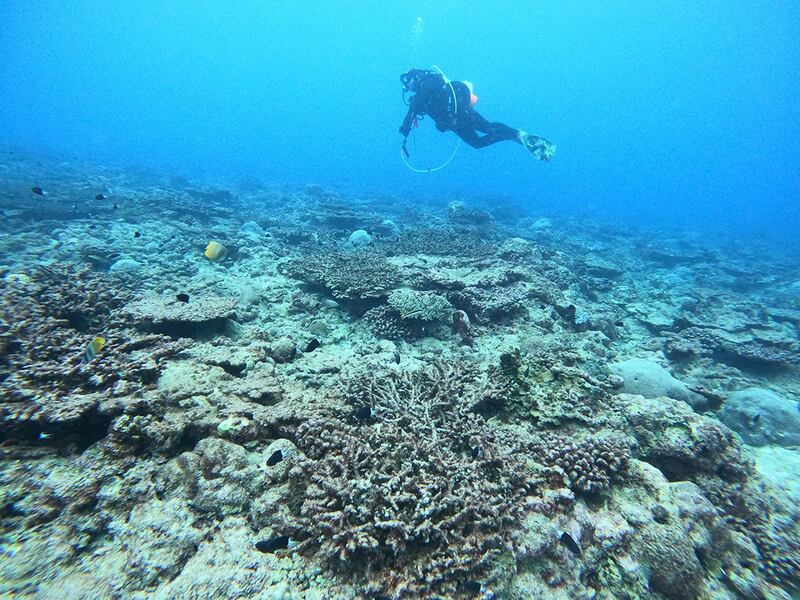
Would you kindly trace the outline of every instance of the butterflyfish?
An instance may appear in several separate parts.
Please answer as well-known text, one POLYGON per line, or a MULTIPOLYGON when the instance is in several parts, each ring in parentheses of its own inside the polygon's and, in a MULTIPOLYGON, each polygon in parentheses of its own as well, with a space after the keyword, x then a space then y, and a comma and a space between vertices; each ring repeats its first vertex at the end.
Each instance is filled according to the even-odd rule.
POLYGON ((205 249, 204 254, 209 260, 215 261, 222 261, 227 255, 227 249, 221 243, 214 241, 210 241, 205 249))
POLYGON ((102 337, 96 337, 88 344, 83 357, 83 362, 86 363, 90 362, 103 348, 106 344, 106 339, 102 337))

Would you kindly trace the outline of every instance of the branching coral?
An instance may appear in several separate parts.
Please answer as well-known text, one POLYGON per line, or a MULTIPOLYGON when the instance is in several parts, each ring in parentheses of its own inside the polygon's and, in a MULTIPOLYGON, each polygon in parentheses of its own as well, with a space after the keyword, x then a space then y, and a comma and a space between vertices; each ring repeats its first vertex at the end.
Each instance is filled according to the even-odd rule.
POLYGON ((486 577, 493 559, 513 545, 514 531, 526 509, 525 497, 535 493, 535 478, 507 444, 500 440, 482 418, 469 410, 490 392, 491 385, 475 385, 472 375, 447 365, 437 365, 434 369, 362 378, 352 387, 356 405, 370 404, 373 417, 368 423, 351 424, 339 419, 311 419, 298 428, 294 439, 302 454, 289 475, 297 502, 292 518, 275 524, 279 531, 299 541, 298 550, 321 557, 334 572, 359 578, 353 565, 369 565, 361 583, 372 593, 429 598, 430 594, 464 595, 466 583, 486 577))
POLYGON ((591 493, 605 490, 609 488, 613 480, 625 474, 630 456, 630 449, 622 440, 589 437, 579 441, 575 441, 553 434, 546 434, 530 448, 539 463, 549 467, 558 467, 562 469, 567 479, 568 485, 573 491, 591 493))
POLYGON ((410 340, 416 338, 421 337, 422 333, 419 327, 419 322, 410 320, 402 320, 398 311, 387 305, 380 305, 370 309, 363 314, 362 319, 375 336, 382 338, 394 340, 410 340))
POLYGON ((431 293, 403 289, 392 292, 389 297, 387 305, 379 305, 368 310, 362 315, 362 319, 371 331, 378 337, 389 339, 411 341, 425 336, 436 321, 442 322, 452 319, 453 308, 444 297, 431 293))

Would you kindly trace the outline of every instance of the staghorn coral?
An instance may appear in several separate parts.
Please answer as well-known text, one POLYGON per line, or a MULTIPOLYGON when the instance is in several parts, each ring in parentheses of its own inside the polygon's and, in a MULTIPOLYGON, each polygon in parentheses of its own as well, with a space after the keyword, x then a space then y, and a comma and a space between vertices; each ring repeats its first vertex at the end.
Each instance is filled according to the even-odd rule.
POLYGON ((512 385, 508 379, 496 371, 484 372, 474 363, 436 361, 424 369, 395 371, 377 376, 371 372, 363 372, 351 379, 347 394, 358 407, 368 407, 383 418, 396 419, 398 415, 404 415, 416 406, 406 402, 406 398, 423 403, 427 420, 444 426, 449 424, 450 407, 455 404, 460 411, 475 412, 488 405, 502 405, 513 393, 512 385))
POLYGON ((283 274, 323 288, 329 292, 334 298, 342 300, 364 300, 384 297, 399 279, 399 270, 373 251, 356 251, 354 252, 338 252, 310 255, 299 259, 295 259, 281 265, 280 269, 283 274))
POLYGON ((592 493, 608 489, 613 480, 624 476, 631 455, 629 447, 620 439, 589 437, 579 441, 573 440, 554 434, 544 434, 539 441, 533 444, 530 450, 538 462, 548 467, 558 467, 563 470, 570 488, 576 492, 592 493))
POLYGON ((474 373, 440 363, 435 368, 414 372, 403 371, 383 376, 366 376, 353 383, 352 392, 356 405, 370 404, 374 421, 354 425, 336 418, 312 418, 296 429, 293 438, 301 453, 289 474, 293 497, 298 499, 290 517, 278 519, 275 529, 298 540, 298 551, 318 556, 334 572, 358 580, 366 592, 396 597, 464 596, 467 582, 487 578, 494 560, 514 544, 514 532, 527 508, 525 498, 533 494, 537 483, 528 468, 512 453, 513 446, 502 441, 480 416, 469 410, 491 390, 489 383, 474 384, 474 373), (370 564, 368 572, 355 572, 353 565, 370 564))

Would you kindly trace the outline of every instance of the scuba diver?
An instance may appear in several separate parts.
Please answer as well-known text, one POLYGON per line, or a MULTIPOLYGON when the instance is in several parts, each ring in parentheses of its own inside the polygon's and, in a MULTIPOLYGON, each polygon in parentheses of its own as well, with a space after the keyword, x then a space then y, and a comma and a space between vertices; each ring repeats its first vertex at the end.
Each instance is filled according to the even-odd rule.
POLYGON ((414 93, 407 105, 408 111, 398 131, 404 136, 402 150, 407 159, 406 141, 412 127, 418 126, 418 121, 426 115, 430 116, 434 121, 437 129, 442 132, 450 130, 457 134, 461 139, 474 148, 481 148, 503 141, 513 141, 522 145, 534 156, 540 160, 547 161, 554 155, 556 146, 547 140, 501 123, 489 121, 473 109, 478 99, 474 92, 470 81, 450 81, 439 71, 412 69, 399 76, 403 87, 403 97, 410 92, 414 93))

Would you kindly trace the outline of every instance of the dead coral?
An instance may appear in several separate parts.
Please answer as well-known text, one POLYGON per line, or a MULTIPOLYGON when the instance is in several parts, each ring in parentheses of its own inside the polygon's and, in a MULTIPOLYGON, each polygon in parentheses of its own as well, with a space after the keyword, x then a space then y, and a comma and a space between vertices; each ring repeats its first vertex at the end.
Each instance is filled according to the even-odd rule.
POLYGON ((295 497, 299 498, 291 519, 281 520, 275 528, 299 541, 298 550, 318 556, 336 573, 357 578, 370 593, 396 597, 463 596, 466 582, 486 578, 494 559, 513 545, 514 531, 526 509, 525 497, 534 494, 535 481, 529 469, 514 455, 512 446, 500 440, 482 418, 469 410, 491 390, 491 385, 473 385, 473 376, 452 366, 442 364, 431 370, 367 377, 353 386, 356 405, 370 404, 373 417, 368 423, 350 424, 340 419, 311 419, 299 427, 293 437, 302 454, 289 474, 295 497), (367 575, 356 573, 352 566, 370 564, 367 575))
POLYGON ((800 537, 796 507, 784 507, 763 485, 753 464, 745 457, 740 443, 734 434, 717 420, 697 414, 683 403, 663 400, 651 400, 623 394, 616 398, 625 403, 626 430, 635 435, 639 445, 637 456, 657 467, 670 480, 692 481, 700 487, 706 496, 732 526, 752 540, 761 555, 761 569, 769 581, 788 589, 797 588, 800 583, 797 566, 800 562, 800 546, 797 541, 800 537))
POLYGON ((177 335, 195 336, 223 330, 227 319, 235 318, 236 303, 232 298, 201 296, 192 298, 190 302, 180 302, 174 296, 151 294, 125 305, 124 312, 138 326, 177 335))
POLYGON ((516 393, 509 408, 509 413, 542 426, 559 426, 566 422, 579 422, 598 426, 606 420, 610 406, 609 400, 614 389, 614 382, 607 374, 599 373, 595 376, 587 370, 578 352, 572 348, 546 345, 536 345, 526 349, 526 353, 512 352, 501 355, 501 368, 504 374, 514 385, 516 393))
POLYGON ((720 329, 704 327, 689 327, 679 332, 668 335, 665 345, 665 351, 668 356, 677 359, 691 357, 709 357, 736 367, 754 369, 774 367, 782 367, 800 364, 800 347, 795 340, 787 340, 782 344, 768 344, 758 340, 747 334, 733 334, 720 329))

